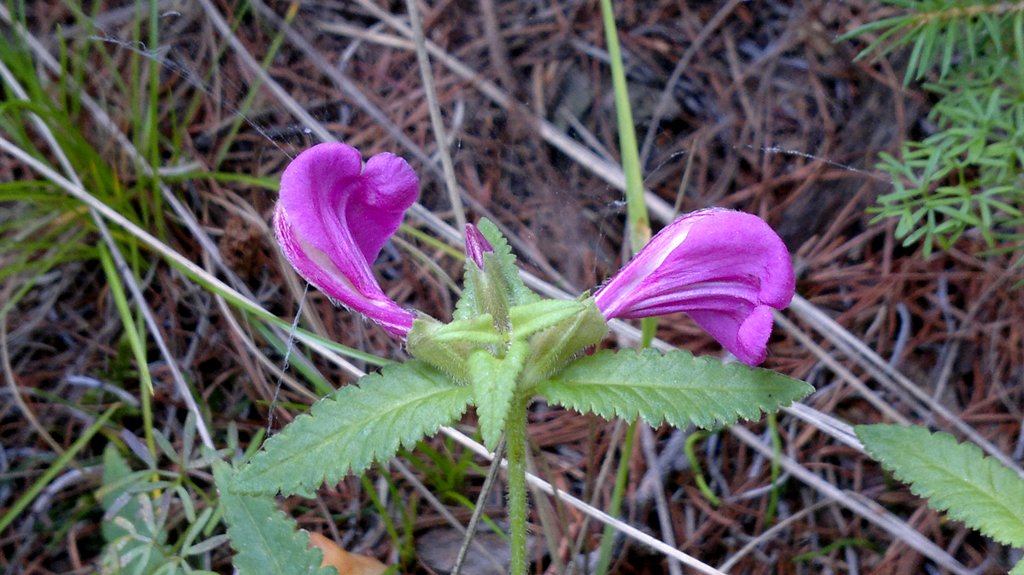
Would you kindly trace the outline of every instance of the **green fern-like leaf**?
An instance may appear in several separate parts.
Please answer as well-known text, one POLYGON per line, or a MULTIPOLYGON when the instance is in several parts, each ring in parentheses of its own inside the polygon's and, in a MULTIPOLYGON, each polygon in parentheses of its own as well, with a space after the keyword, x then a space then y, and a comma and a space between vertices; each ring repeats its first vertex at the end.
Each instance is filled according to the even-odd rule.
POLYGON ((140 492, 147 484, 148 474, 144 472, 133 472, 128 463, 112 444, 108 444, 103 453, 103 487, 98 494, 103 508, 106 512, 102 526, 102 532, 107 544, 103 560, 102 573, 133 572, 150 573, 167 564, 171 553, 167 546, 168 533, 162 524, 146 518, 152 517, 152 501, 148 499, 151 492, 140 492), (149 513, 144 512, 144 507, 149 507, 149 513))
POLYGON ((909 484, 913 493, 928 499, 929 506, 941 511, 1002 543, 1024 548, 1024 479, 994 459, 985 456, 980 448, 970 443, 958 443, 954 437, 945 433, 932 433, 922 427, 881 424, 855 427, 857 435, 871 456, 878 460, 900 480, 909 484))
POLYGON ((297 530, 296 522, 276 508, 273 497, 269 495, 249 495, 233 492, 235 473, 225 462, 214 462, 214 475, 224 512, 232 547, 237 551, 233 563, 240 575, 260 575, 270 573, 277 575, 338 575, 334 568, 321 568, 322 553, 317 549, 309 549, 309 537, 306 532, 297 530))
POLYGON ((898 0, 885 0, 881 2, 902 8, 906 13, 868 23, 840 36, 839 41, 865 36, 870 42, 856 58, 860 59, 870 54, 882 56, 898 49, 910 48, 905 81, 922 78, 934 67, 938 66, 940 78, 945 78, 953 67, 954 51, 960 58, 974 63, 980 59, 998 57, 1011 52, 1018 54, 1024 49, 1024 39, 1016 33, 1021 24, 1023 8, 1017 3, 970 0, 916 0, 909 2, 898 0))
POLYGON ((314 405, 308 414, 300 416, 266 443, 265 447, 238 474, 236 490, 245 493, 270 493, 299 494, 310 497, 315 489, 325 482, 334 484, 348 474, 362 472, 373 462, 387 459, 396 453, 400 446, 411 447, 417 441, 460 416, 472 396, 472 388, 455 384, 445 375, 424 363, 414 360, 387 366, 379 373, 365 376, 357 386, 346 386, 314 405))
POLYGON ((806 383, 770 371, 737 364, 724 364, 711 357, 695 357, 686 351, 674 351, 663 355, 655 350, 648 349, 639 353, 633 350, 603 351, 573 363, 550 379, 538 386, 538 392, 549 401, 582 412, 590 411, 608 419, 614 416, 630 419, 640 416, 652 425, 660 425, 663 420, 677 427, 692 423, 705 428, 734 422, 737 418, 754 419, 763 411, 771 411, 807 395, 814 389, 806 383))

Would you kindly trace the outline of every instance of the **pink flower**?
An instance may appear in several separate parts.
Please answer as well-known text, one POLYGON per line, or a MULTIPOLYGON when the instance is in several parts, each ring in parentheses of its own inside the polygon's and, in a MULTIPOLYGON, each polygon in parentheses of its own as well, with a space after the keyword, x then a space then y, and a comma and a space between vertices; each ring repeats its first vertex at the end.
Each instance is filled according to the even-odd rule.
POLYGON ((792 299, 795 281, 789 253, 781 239, 763 220, 751 214, 721 209, 708 209, 691 213, 678 219, 663 229, 625 266, 594 295, 596 303, 606 318, 633 319, 684 311, 737 358, 750 365, 760 364, 766 358, 766 347, 773 323, 773 310, 786 308, 792 299))
POLYGON ((405 338, 416 316, 386 296, 373 276, 371 267, 387 240, 399 227, 405 211, 418 197, 418 180, 414 171, 404 160, 392 154, 383 153, 370 158, 364 166, 359 151, 342 143, 323 143, 306 150, 293 160, 282 174, 279 199, 274 216, 275 230, 283 252, 300 275, 335 301, 368 317, 396 337, 405 338))

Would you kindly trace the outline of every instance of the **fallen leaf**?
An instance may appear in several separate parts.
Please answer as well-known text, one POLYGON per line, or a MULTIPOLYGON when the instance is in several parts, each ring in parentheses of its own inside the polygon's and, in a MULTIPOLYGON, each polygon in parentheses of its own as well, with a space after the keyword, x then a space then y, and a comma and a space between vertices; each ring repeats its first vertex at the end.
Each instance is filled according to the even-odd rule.
POLYGON ((381 575, 387 570, 387 566, 374 558, 362 555, 350 553, 344 550, 331 540, 318 533, 310 533, 310 546, 319 548, 323 554, 322 566, 334 566, 340 575, 381 575))

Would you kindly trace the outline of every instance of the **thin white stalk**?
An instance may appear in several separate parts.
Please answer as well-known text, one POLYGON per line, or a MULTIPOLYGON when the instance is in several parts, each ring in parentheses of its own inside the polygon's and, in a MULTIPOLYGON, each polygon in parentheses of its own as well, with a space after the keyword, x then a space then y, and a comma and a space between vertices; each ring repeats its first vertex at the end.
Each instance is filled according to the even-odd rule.
MULTIPOLYGON (((650 476, 654 484, 653 493, 662 537, 667 545, 674 548, 676 547, 674 530, 670 511, 668 505, 657 455, 654 444, 654 434, 651 428, 646 422, 641 422, 638 427, 641 445, 648 467, 654 471, 650 476)), ((683 575, 679 564, 674 562, 668 562, 670 575, 683 575)))
MULTIPOLYGON (((995 458, 1024 478, 1024 468, 997 447, 970 425, 924 391, 925 387, 915 383, 898 371, 868 346, 821 310, 797 294, 793 299, 790 309, 797 315, 812 325, 821 334, 849 357, 857 361, 878 381, 891 389, 908 393, 923 404, 933 413, 946 420, 969 439, 980 447, 989 455, 995 458)), ((922 416, 926 418, 931 415, 926 411, 920 410, 922 416)))
POLYGON ((836 418, 801 403, 795 403, 790 406, 781 409, 785 412, 802 420, 841 443, 856 450, 867 456, 867 451, 856 436, 852 426, 836 418))

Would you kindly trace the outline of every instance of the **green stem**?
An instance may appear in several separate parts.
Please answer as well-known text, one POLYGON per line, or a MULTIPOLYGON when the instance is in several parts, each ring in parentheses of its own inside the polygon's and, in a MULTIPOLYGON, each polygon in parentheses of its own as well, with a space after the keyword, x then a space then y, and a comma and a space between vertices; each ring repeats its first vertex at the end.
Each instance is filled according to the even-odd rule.
POLYGON ((709 435, 707 431, 698 431, 691 434, 684 444, 684 450, 694 476, 694 480, 698 488, 707 500, 716 508, 721 504, 720 500, 709 487, 704 477, 700 463, 695 451, 695 444, 709 435))
POLYGON ((629 225, 630 249, 635 254, 648 242, 651 236, 650 222, 645 201, 640 162, 627 85, 619 44, 611 0, 602 0, 601 5, 604 28, 609 56, 615 100, 621 156, 626 183, 626 194, 629 225))
POLYGON ((526 575, 528 568, 526 541, 527 505, 526 478, 526 451, 527 441, 526 428, 527 418, 526 411, 528 398, 517 396, 512 401, 506 425, 506 447, 509 515, 511 534, 511 554, 510 575, 526 575))
POLYGON ((782 453, 782 443, 778 430, 777 415, 773 412, 769 412, 767 418, 773 450, 773 456, 771 462, 771 482, 772 488, 770 492, 769 502, 766 514, 766 524, 774 523, 779 495, 779 488, 778 481, 780 473, 780 462, 782 453))

